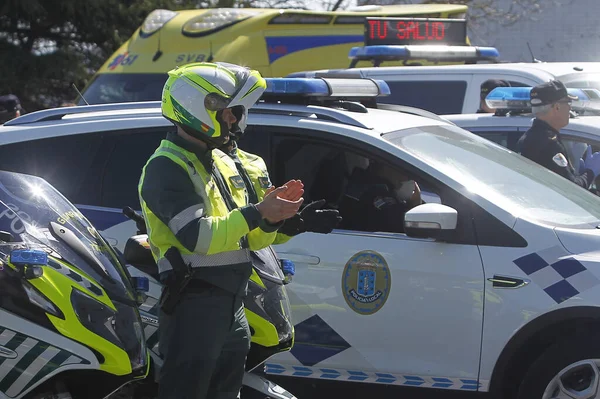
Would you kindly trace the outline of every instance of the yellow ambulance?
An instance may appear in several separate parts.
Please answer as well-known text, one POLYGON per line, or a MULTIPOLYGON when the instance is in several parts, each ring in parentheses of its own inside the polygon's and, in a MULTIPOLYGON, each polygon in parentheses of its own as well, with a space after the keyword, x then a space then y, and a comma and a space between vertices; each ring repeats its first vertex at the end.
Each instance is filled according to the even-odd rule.
MULTIPOLYGON (((357 7, 351 11, 339 11, 333 12, 290 9, 257 9, 247 8, 225 9, 202 9, 175 11, 159 9, 150 13, 143 23, 123 45, 106 61, 83 91, 83 97, 91 104, 119 102, 159 100, 166 77, 166 72, 177 66, 193 62, 212 61, 222 61, 248 66, 258 70, 266 77, 285 76, 291 72, 319 69, 346 68, 349 64, 348 54, 352 47, 362 45, 365 41, 367 26, 367 17, 400 17, 465 19, 468 6, 443 4, 406 5, 357 7)), ((465 31, 463 44, 468 44, 465 31)))

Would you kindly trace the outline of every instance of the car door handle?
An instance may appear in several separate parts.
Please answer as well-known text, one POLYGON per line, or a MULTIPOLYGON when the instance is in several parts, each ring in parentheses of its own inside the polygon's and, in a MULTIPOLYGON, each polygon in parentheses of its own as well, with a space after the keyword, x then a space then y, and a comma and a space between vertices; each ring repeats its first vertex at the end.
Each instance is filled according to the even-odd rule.
POLYGON ((278 256, 281 258, 289 259, 295 263, 300 263, 312 265, 318 265, 320 262, 320 258, 315 256, 300 254, 285 252, 277 252, 278 256))
POLYGON ((523 287, 529 284, 530 281, 525 279, 507 276, 495 275, 491 278, 486 279, 491 282, 493 287, 496 288, 515 289, 523 287))

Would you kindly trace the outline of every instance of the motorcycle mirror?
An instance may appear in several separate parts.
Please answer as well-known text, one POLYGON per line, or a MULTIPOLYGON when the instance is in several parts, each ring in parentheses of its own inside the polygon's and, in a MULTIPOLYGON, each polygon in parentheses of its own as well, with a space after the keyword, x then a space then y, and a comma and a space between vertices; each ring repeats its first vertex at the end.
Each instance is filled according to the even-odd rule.
POLYGON ((14 242, 14 237, 12 233, 4 231, 0 231, 0 241, 7 242, 14 242))

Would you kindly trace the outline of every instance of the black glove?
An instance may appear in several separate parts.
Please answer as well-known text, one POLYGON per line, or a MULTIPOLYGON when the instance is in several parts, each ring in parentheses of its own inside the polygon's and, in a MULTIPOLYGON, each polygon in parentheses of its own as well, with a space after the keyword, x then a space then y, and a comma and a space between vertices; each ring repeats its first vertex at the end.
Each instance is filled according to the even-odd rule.
POLYGON ((278 229, 278 233, 281 233, 292 237, 305 231, 304 228, 304 222, 299 213, 288 219, 284 220, 283 225, 278 229))
POLYGON ((303 231, 306 231, 327 234, 331 232, 342 220, 338 210, 330 209, 321 209, 326 203, 325 199, 312 202, 302 209, 299 214, 303 221, 303 231))

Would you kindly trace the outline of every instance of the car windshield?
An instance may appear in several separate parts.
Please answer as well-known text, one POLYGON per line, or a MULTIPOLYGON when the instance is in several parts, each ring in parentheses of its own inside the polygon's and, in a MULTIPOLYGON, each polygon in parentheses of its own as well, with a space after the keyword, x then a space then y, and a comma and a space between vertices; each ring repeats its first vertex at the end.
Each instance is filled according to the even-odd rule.
POLYGON ((42 178, 0 170, 0 230, 12 234, 14 242, 21 242, 32 248, 38 247, 59 256, 97 281, 106 291, 111 298, 117 301, 128 303, 133 300, 132 288, 127 275, 115 252, 80 212, 63 196, 42 178))
POLYGON ((556 226, 583 227, 596 226, 600 218, 600 198, 557 174, 501 146, 451 125, 412 128, 389 133, 383 136, 402 150, 430 165, 474 193, 497 205, 517 217, 530 218, 556 226))
POLYGON ((559 80, 564 83, 565 86, 569 88, 577 88, 581 89, 586 88, 591 88, 600 90, 600 72, 595 73, 576 73, 563 75, 558 77, 558 81, 559 80))
POLYGON ((99 104, 127 102, 160 101, 164 85, 168 77, 168 74, 98 74, 90 84, 86 88, 82 94, 85 99, 79 98, 77 105, 85 105, 85 100, 90 104, 99 104))

